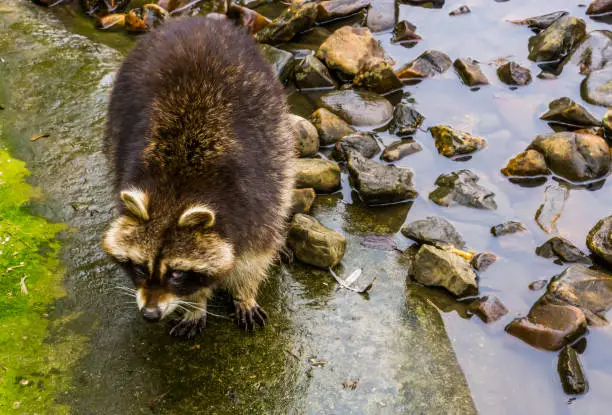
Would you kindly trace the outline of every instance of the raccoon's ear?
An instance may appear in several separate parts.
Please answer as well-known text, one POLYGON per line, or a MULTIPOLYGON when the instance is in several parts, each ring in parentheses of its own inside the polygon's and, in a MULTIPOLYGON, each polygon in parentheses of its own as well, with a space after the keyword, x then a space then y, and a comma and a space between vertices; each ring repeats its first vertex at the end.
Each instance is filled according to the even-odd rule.
POLYGON ((213 226, 215 221, 215 215, 213 211, 208 207, 204 205, 196 205, 185 210, 179 219, 178 223, 179 227, 198 227, 202 229, 207 229, 213 226))
POLYGON ((143 221, 149 221, 148 206, 149 199, 147 194, 143 191, 138 189, 133 188, 127 190, 121 191, 120 196, 122 200, 127 211, 133 215, 137 218, 143 221))

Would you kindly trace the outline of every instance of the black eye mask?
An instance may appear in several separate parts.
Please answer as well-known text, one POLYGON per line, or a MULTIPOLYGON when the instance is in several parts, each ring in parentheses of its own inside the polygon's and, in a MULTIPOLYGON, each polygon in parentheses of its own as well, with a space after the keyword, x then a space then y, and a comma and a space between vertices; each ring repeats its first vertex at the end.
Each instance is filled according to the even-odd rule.
POLYGON ((170 270, 167 274, 168 285, 171 287, 172 291, 180 295, 187 295, 195 293, 199 289, 210 286, 212 283, 212 279, 207 274, 189 271, 170 270))

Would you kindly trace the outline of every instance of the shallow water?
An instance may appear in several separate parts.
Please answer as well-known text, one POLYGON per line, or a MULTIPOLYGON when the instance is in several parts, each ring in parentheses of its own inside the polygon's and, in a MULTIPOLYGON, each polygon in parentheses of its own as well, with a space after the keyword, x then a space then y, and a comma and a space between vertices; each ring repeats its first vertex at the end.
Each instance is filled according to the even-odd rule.
MULTIPOLYGON (((365 278, 378 277, 368 297, 338 289, 330 275, 295 264, 273 272, 260 301, 271 314, 271 326, 253 335, 238 332, 228 320, 211 318, 205 335, 193 342, 178 342, 166 336, 167 327, 145 325, 132 306, 112 292, 115 285, 128 283, 98 248, 98 241, 113 209, 108 170, 99 149, 106 97, 112 72, 135 39, 121 34, 94 32, 85 17, 68 15, 61 7, 52 13, 16 0, 7 0, 14 12, 0 14, 0 50, 4 59, 0 81, 5 121, 2 143, 15 156, 26 161, 32 173, 31 182, 41 188, 47 199, 31 203, 32 212, 77 229, 63 235, 67 296, 56 304, 55 318, 79 313, 70 330, 89 339, 78 362, 65 369, 70 374, 71 386, 55 400, 70 405, 75 413, 262 413, 471 413, 475 409, 482 413, 606 413, 612 399, 608 391, 612 386, 611 327, 591 327, 582 361, 591 385, 588 394, 573 401, 563 394, 556 371, 557 354, 533 349, 502 331, 508 321, 525 314, 541 293, 528 290, 530 281, 549 278, 565 269, 534 254, 535 248, 549 238, 535 223, 534 214, 544 198, 545 185, 529 188, 510 183, 499 171, 508 159, 524 149, 536 135, 551 132, 549 125, 538 119, 553 99, 568 95, 601 119, 606 109, 582 102, 578 88, 583 77, 568 66, 555 81, 537 79, 538 67, 526 59, 530 29, 506 21, 565 9, 587 21, 588 30, 607 29, 610 25, 584 17, 584 9, 567 0, 493 2, 489 0, 449 1, 442 10, 400 5, 399 17, 415 24, 423 40, 412 49, 390 44, 391 33, 376 34, 399 67, 429 48, 446 52, 451 58, 470 57, 478 60, 492 84, 473 91, 463 85, 451 69, 444 75, 404 88, 426 119, 423 128, 444 123, 486 138, 489 146, 466 162, 449 161, 437 153, 430 135, 423 130, 414 137, 425 149, 396 163, 413 168, 420 197, 410 204, 372 209, 353 201, 346 176, 340 194, 318 198, 312 215, 348 236, 348 252, 343 264, 345 275, 362 266, 365 278), (365 248, 361 243, 364 234, 388 234, 402 249, 410 244, 398 232, 403 223, 438 214, 453 222, 473 250, 495 252, 501 259, 480 276, 480 293, 497 295, 511 311, 504 319, 488 326, 476 318, 463 319, 439 292, 405 283, 406 269, 397 252, 365 248), (465 168, 473 169, 496 194, 497 212, 439 207, 426 199, 438 174, 465 168), (531 85, 512 90, 496 79, 495 66, 485 64, 507 56, 532 70, 534 79, 531 85), (492 238, 489 227, 509 219, 521 221, 529 230, 524 234, 492 238), (91 38, 68 40, 54 14, 73 31, 91 38), (468 4, 473 13, 452 18, 447 13, 461 4, 468 4), (31 143, 29 137, 44 130, 51 132, 51 138, 31 143), (357 390, 343 389, 343 381, 359 379, 357 390), (309 359, 329 361, 323 367, 312 367, 309 359), (22 69, 37 61, 30 75, 22 69), (104 42, 118 53, 96 42, 104 42)), ((600 187, 572 189, 558 224, 559 233, 586 251, 585 235, 598 219, 611 214, 612 196, 608 180, 600 187)), ((315 95, 303 96, 289 88, 290 100, 296 113, 309 116, 315 95)), ((228 315, 228 299, 220 295, 210 312, 228 315)), ((382 141, 387 145, 395 139, 382 131, 382 141)))

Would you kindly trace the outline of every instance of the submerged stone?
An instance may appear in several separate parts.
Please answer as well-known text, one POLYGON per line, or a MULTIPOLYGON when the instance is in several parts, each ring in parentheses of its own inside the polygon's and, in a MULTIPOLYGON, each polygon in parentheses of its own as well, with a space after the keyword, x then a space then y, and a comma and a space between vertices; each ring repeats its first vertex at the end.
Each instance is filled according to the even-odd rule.
POLYGON ((549 103, 549 110, 539 118, 550 122, 555 122, 580 127, 598 126, 602 123, 592 115, 582 106, 567 97, 564 97, 554 100, 549 103))
POLYGON ((512 234, 519 232, 522 232, 527 230, 522 223, 514 221, 508 221, 501 224, 494 226, 490 229, 491 233, 496 237, 512 234))
POLYGON ((430 216, 423 219, 412 222, 404 226, 401 230, 402 234, 420 244, 428 244, 440 247, 454 247, 458 249, 464 249, 466 246, 464 239, 461 235, 450 222, 443 218, 438 216, 430 216))
POLYGON ((255 34, 255 39, 260 43, 276 44, 289 41, 297 34, 313 27, 317 18, 318 8, 316 4, 311 3, 305 4, 295 4, 285 10, 276 18, 262 29, 255 34))
POLYGON ((357 126, 381 126, 387 124, 391 119, 393 115, 393 107, 389 101, 376 93, 349 89, 349 90, 334 91, 326 94, 320 97, 319 102, 320 106, 330 111, 346 121, 350 124, 357 126))
POLYGON ((308 55, 294 68, 294 75, 296 86, 301 89, 328 88, 334 88, 338 86, 337 83, 323 63, 313 55, 308 55))
POLYGON ((303 213, 307 213, 309 212, 316 197, 316 193, 314 189, 310 188, 304 188, 302 189, 294 189, 292 196, 292 214, 303 213))
POLYGON ((476 275, 466 260, 461 257, 430 245, 422 245, 415 257, 413 263, 411 273, 415 280, 420 283, 427 286, 443 287, 457 297, 476 294, 478 291, 478 286, 476 280, 476 275))
POLYGON ((352 152, 348 154, 348 162, 347 167, 354 186, 364 203, 371 206, 385 204, 401 202, 415 198, 417 194, 412 182, 413 174, 412 170, 391 165, 376 162, 365 158, 358 153, 352 152))
POLYGON ((259 47, 263 57, 273 68, 280 80, 283 81, 287 78, 294 64, 294 55, 290 52, 265 44, 261 44, 259 47))
POLYGON ((612 12, 612 0, 593 0, 589 5, 586 12, 587 15, 596 15, 610 13, 612 12))
POLYGON ((450 68, 452 61, 445 53, 434 50, 429 50, 422 53, 421 55, 411 62, 403 66, 397 73, 397 74, 400 79, 419 79, 432 77, 445 72, 450 68))
POLYGON ((585 253, 583 252, 572 243, 566 239, 558 236, 555 236, 536 248, 536 255, 546 258, 557 258, 557 261, 561 263, 582 263, 590 265, 591 261, 585 253))
POLYGON ((508 310, 502 302, 497 297, 491 296, 486 296, 471 301, 469 304, 468 309, 471 313, 476 314, 483 322, 488 324, 497 321, 508 313, 508 310))
POLYGON ((486 145, 486 139, 474 136, 465 132, 460 131, 448 126, 441 125, 432 127, 429 130, 435 141, 436 148, 440 154, 448 158, 451 158, 458 155, 470 154, 485 147, 486 145))
POLYGON ((612 266, 612 216, 609 216, 598 221, 596 225, 589 231, 586 240, 587 245, 590 251, 596 256, 608 264, 612 266))
POLYGON ((541 204, 536 212, 535 217, 536 222, 542 230, 549 234, 558 232, 556 224, 561 216, 567 199, 569 196, 569 190, 566 186, 562 186, 556 183, 554 183, 545 187, 544 196, 544 202, 541 204))
POLYGON ((312 188, 321 193, 330 193, 340 188, 340 168, 337 163, 331 161, 320 159, 298 159, 296 162, 296 188, 312 188))
POLYGON ((395 106, 392 120, 389 126, 389 132, 400 137, 406 137, 415 134, 422 124, 425 118, 410 105, 404 103, 400 103, 395 106))
POLYGON ((429 199, 439 205, 448 207, 456 205, 460 205, 483 209, 493 210, 497 209, 497 205, 494 199, 495 194, 491 191, 483 186, 478 184, 479 178, 476 174, 468 170, 461 170, 438 176, 435 183, 438 187, 429 194, 429 199))
POLYGON ((293 130, 295 134, 295 140, 298 152, 300 157, 308 157, 317 153, 319 148, 319 139, 317 129, 307 120, 295 114, 290 114, 289 119, 293 130))
POLYGON ((417 27, 408 21, 406 20, 402 20, 395 25, 393 32, 392 43, 413 44, 417 42, 422 39, 416 32, 417 27))
POLYGON ((293 218, 289 231, 287 241, 288 244, 294 252, 298 260, 304 263, 323 268, 333 267, 341 261, 344 255, 346 246, 346 240, 344 236, 324 226, 316 219, 310 216, 298 213, 293 218))
POLYGON ((360 71, 355 77, 353 81, 353 86, 381 94, 385 94, 402 88, 403 84, 393 70, 393 67, 387 62, 382 60, 364 65, 360 71))
POLYGON ((532 176, 541 176, 550 174, 544 156, 540 153, 531 149, 524 152, 520 153, 509 161, 507 165, 501 170, 502 174, 509 176, 527 177, 532 176))
POLYGON ((320 144, 323 146, 328 146, 334 144, 345 136, 355 133, 355 130, 349 126, 346 122, 336 115, 325 108, 318 108, 311 116, 311 121, 319 133, 320 144))
POLYGON ((526 85, 530 83, 532 79, 529 69, 525 68, 514 62, 509 62, 497 68, 497 73, 500 80, 506 84, 511 85, 515 85, 522 86, 526 85))
POLYGON ((473 256, 473 257, 470 261, 470 265, 475 269, 482 272, 486 270, 489 266, 496 262, 498 258, 495 254, 487 252, 482 252, 473 256))
POLYGON ((557 61, 562 59, 573 51, 580 43, 586 35, 586 25, 583 20, 575 17, 567 16, 563 16, 537 35, 529 39, 529 59, 536 62, 557 61))
POLYGON ((337 160, 342 161, 346 161, 349 153, 356 152, 367 158, 371 158, 380 152, 380 147, 376 139, 375 134, 366 132, 358 132, 344 137, 336 143, 333 152, 333 157, 337 160))
POLYGON ((570 346, 565 346, 562 350, 559 355, 557 368, 564 392, 569 395, 582 394, 586 393, 588 389, 588 383, 578 354, 574 348, 570 346))
POLYGON ((510 21, 511 23, 519 25, 526 25, 530 28, 534 30, 539 31, 546 29, 550 26, 556 21, 570 13, 566 11, 558 11, 542 15, 526 18, 526 19, 510 21))
POLYGON ((473 86, 484 85, 489 84, 489 81, 485 74, 481 70, 478 62, 470 58, 465 59, 456 59, 453 65, 463 83, 469 86, 473 86))
POLYGON ((585 78, 581 85, 581 95, 584 100, 592 104, 601 106, 612 107, 612 64, 608 64, 603 68, 599 70, 593 71, 585 78))
POLYGON ((392 143, 383 150, 381 157, 384 161, 391 162, 397 161, 407 156, 418 152, 422 150, 422 146, 417 142, 411 139, 402 139, 404 140, 399 140, 392 143))

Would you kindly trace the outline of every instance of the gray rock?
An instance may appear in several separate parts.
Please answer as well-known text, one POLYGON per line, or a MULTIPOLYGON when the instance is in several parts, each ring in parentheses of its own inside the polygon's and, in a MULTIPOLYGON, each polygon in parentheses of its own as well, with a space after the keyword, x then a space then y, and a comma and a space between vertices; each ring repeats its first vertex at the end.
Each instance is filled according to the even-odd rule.
POLYGON ((549 103, 549 110, 539 118, 546 121, 573 126, 582 127, 598 126, 602 123, 592 115, 582 106, 567 97, 564 97, 554 100, 549 103))
POLYGON ((373 63, 365 65, 355 77, 353 81, 353 85, 358 88, 374 92, 380 94, 384 94, 401 89, 403 85, 402 81, 397 76, 394 71, 392 66, 388 62, 382 61, 378 61, 373 63))
POLYGON ((612 275, 606 272, 589 268, 581 264, 577 264, 569 267, 559 275, 554 277, 548 287, 546 296, 558 302, 572 305, 582 310, 590 325, 603 325, 608 324, 606 317, 606 313, 612 306, 612 275))
POLYGON ((515 85, 522 86, 526 85, 530 83, 532 79, 529 69, 525 68, 514 62, 509 62, 497 68, 497 73, 500 80, 506 84, 511 85, 515 85))
POLYGON ((579 182, 601 178, 608 173, 610 166, 610 148, 604 139, 596 135, 579 133, 562 132, 544 136, 539 136, 530 144, 529 149, 534 149, 543 155, 549 168, 556 174, 571 181, 579 182))
POLYGON ((484 85, 489 84, 489 80, 480 68, 479 63, 470 58, 465 59, 456 59, 453 65, 457 73, 465 85, 469 86, 473 86, 484 85))
POLYGON ((539 349, 554 351, 558 350, 582 336, 586 331, 586 321, 585 316, 579 308, 569 305, 546 304, 536 303, 529 312, 527 317, 519 318, 514 320, 505 328, 506 332, 539 349))
POLYGON ((508 221, 503 223, 502 223, 492 227, 490 230, 493 236, 497 237, 515 233, 527 231, 524 225, 519 222, 513 221, 508 221))
POLYGON ((402 44, 411 45, 417 42, 422 39, 416 32, 416 26, 406 20, 402 20, 395 25, 393 32, 392 43, 398 43, 402 44))
POLYGON ((316 197, 315 189, 309 188, 302 189, 294 189, 292 196, 292 214, 303 213, 307 213, 309 212, 316 197))
POLYGON ((288 76, 292 69, 294 62, 294 55, 291 53, 266 44, 261 44, 259 46, 264 59, 273 66, 274 70, 281 81, 284 81, 288 76))
POLYGON ((589 5, 586 12, 587 15, 596 15, 608 13, 612 12, 612 0, 593 0, 589 5))
POLYGON ((346 136, 336 143, 333 153, 333 157, 337 160, 342 161, 346 161, 348 152, 356 152, 367 158, 372 158, 380 152, 380 147, 376 139, 375 134, 366 132, 357 132, 357 133, 346 136))
POLYGON ((392 162, 397 161, 407 156, 418 152, 422 150, 422 146, 417 142, 411 139, 405 139, 403 140, 399 140, 392 143, 385 148, 381 156, 381 159, 388 162, 392 162))
POLYGON ((370 0, 330 0, 324 1, 318 3, 318 12, 317 21, 321 22, 342 17, 348 16, 357 12, 362 9, 367 8, 370 4, 370 0))
POLYGON ((484 271, 491 265, 497 261, 498 257, 494 254, 487 252, 482 252, 473 256, 470 262, 471 266, 478 271, 484 271))
POLYGON ((317 130, 311 122, 295 114, 290 114, 290 123, 292 124, 292 128, 295 133, 295 139, 300 157, 308 157, 317 153, 319 148, 319 138, 317 130))
POLYGON ((422 124, 425 118, 411 106, 405 103, 398 103, 395 107, 392 121, 389 126, 389 132, 400 137, 407 137, 415 134, 422 124))
POLYGON ((317 5, 313 3, 296 4, 286 9, 275 19, 262 29, 255 34, 255 38, 259 43, 276 44, 286 42, 290 40, 297 34, 313 27, 316 21, 318 12, 317 5))
POLYGON ((526 25, 530 28, 534 30, 539 31, 546 29, 550 26, 556 21, 570 13, 566 11, 558 11, 552 13, 531 17, 524 19, 511 21, 511 23, 519 25, 526 25))
POLYGON ((589 249, 593 254, 612 266, 612 216, 609 216, 598 221, 596 225, 590 230, 587 236, 586 242, 589 249))
POLYGON ((320 106, 332 112, 350 124, 357 126, 381 126, 387 124, 391 119, 393 115, 393 107, 389 101, 376 93, 363 91, 357 91, 351 90, 334 91, 326 94, 319 98, 319 102, 320 106))
POLYGON ((535 217, 536 222, 541 229, 547 233, 557 233, 557 226, 556 224, 560 218, 564 208, 566 200, 569 196, 569 189, 565 186, 561 186, 557 183, 553 183, 545 188, 544 195, 544 201, 540 206, 536 212, 535 217))
POLYGON ((488 324, 497 321, 508 313, 508 309, 504 305, 497 297, 491 296, 492 297, 487 296, 470 301, 468 308, 468 311, 476 315, 484 322, 488 324))
POLYGON ((455 129, 449 126, 440 125, 432 127, 429 130, 435 141, 436 148, 440 154, 448 158, 451 158, 458 155, 470 154, 485 147, 486 145, 486 140, 455 129))
POLYGON ((333 88, 337 87, 337 83, 323 63, 313 55, 308 55, 294 68, 294 75, 296 86, 301 89, 318 89, 333 88))
POLYGON ((581 85, 581 95, 584 100, 592 104, 601 106, 612 107, 612 64, 608 64, 602 69, 591 72, 584 80, 581 85))
POLYGON ((586 35, 586 25, 583 20, 575 17, 568 16, 564 16, 555 21, 552 25, 535 36, 529 39, 529 59, 536 62, 551 61, 557 61, 562 59, 573 51, 580 43, 586 35))
POLYGON ((597 30, 589 33, 587 37, 580 45, 566 60, 563 65, 571 64, 577 66, 582 74, 588 74, 593 71, 603 69, 606 65, 612 61, 612 32, 607 30, 597 30))
POLYGON ((336 115, 324 108, 319 108, 311 116, 310 120, 317 130, 319 135, 320 145, 327 146, 334 144, 345 136, 355 133, 355 130, 349 126, 346 122, 336 115))
POLYGON ((415 257, 412 268, 412 274, 415 280, 424 285, 429 286, 443 287, 456 296, 474 295, 478 292, 478 288, 476 280, 476 275, 466 260, 459 256, 429 245, 422 245, 415 257))
POLYGON ((495 210, 497 205, 494 199, 495 194, 485 187, 478 184, 479 179, 477 175, 467 169, 440 175, 437 179, 435 183, 438 187, 429 194, 429 199, 439 205, 448 207, 456 205, 460 205, 483 209, 495 210))
POLYGON ((401 79, 419 79, 432 77, 445 72, 450 68, 452 61, 445 53, 433 50, 429 50, 424 52, 414 60, 401 68, 397 73, 398 77, 401 79))
POLYGON ((529 284, 529 289, 533 291, 538 291, 544 289, 548 283, 548 281, 546 280, 536 280, 529 284))
POLYGON ((509 161, 507 165, 501 170, 502 174, 509 176, 525 177, 546 175, 550 174, 549 170, 546 164, 546 160, 542 154, 534 150, 530 150, 520 153, 509 161))
POLYGON ((450 222, 443 218, 438 216, 429 216, 424 219, 415 221, 408 224, 401 229, 401 233, 405 236, 421 244, 430 244, 439 247, 454 247, 459 249, 463 249, 467 246, 461 235, 450 222))
POLYGON ((443 7, 445 3, 445 0, 401 0, 402 5, 403 4, 409 4, 415 6, 421 6, 427 8, 439 9, 443 7))
POLYGON ((472 11, 471 10, 468 6, 464 5, 462 5, 455 9, 450 12, 449 13, 450 16, 456 16, 470 13, 472 11))
POLYGON ((371 6, 368 11, 366 22, 367 27, 374 33, 381 32, 393 29, 396 22, 395 13, 395 0, 377 0, 372 2, 371 6))
POLYGON ((298 159, 296 162, 296 188, 313 188, 316 192, 325 193, 329 193, 340 189, 340 168, 337 163, 331 161, 320 159, 298 159))
POLYGON ((296 214, 292 220, 287 239, 288 244, 294 252, 298 260, 304 263, 323 268, 333 267, 341 261, 344 255, 346 246, 346 240, 344 236, 324 226, 317 220, 310 216, 302 214, 296 214))
POLYGON ((415 198, 417 193, 413 186, 412 179, 413 175, 412 170, 376 162, 365 158, 358 153, 350 152, 348 158, 348 162, 347 166, 354 186, 364 203, 368 205, 379 205, 400 202, 415 198))
POLYGON ((536 248, 536 255, 546 258, 558 258, 555 262, 564 263, 582 263, 590 265, 591 261, 586 254, 565 238, 555 236, 536 248))
POLYGON ((558 363, 557 367, 563 389, 565 393, 569 395, 582 394, 586 393, 588 389, 588 382, 578 354, 574 348, 570 346, 565 346, 559 354, 558 363))

